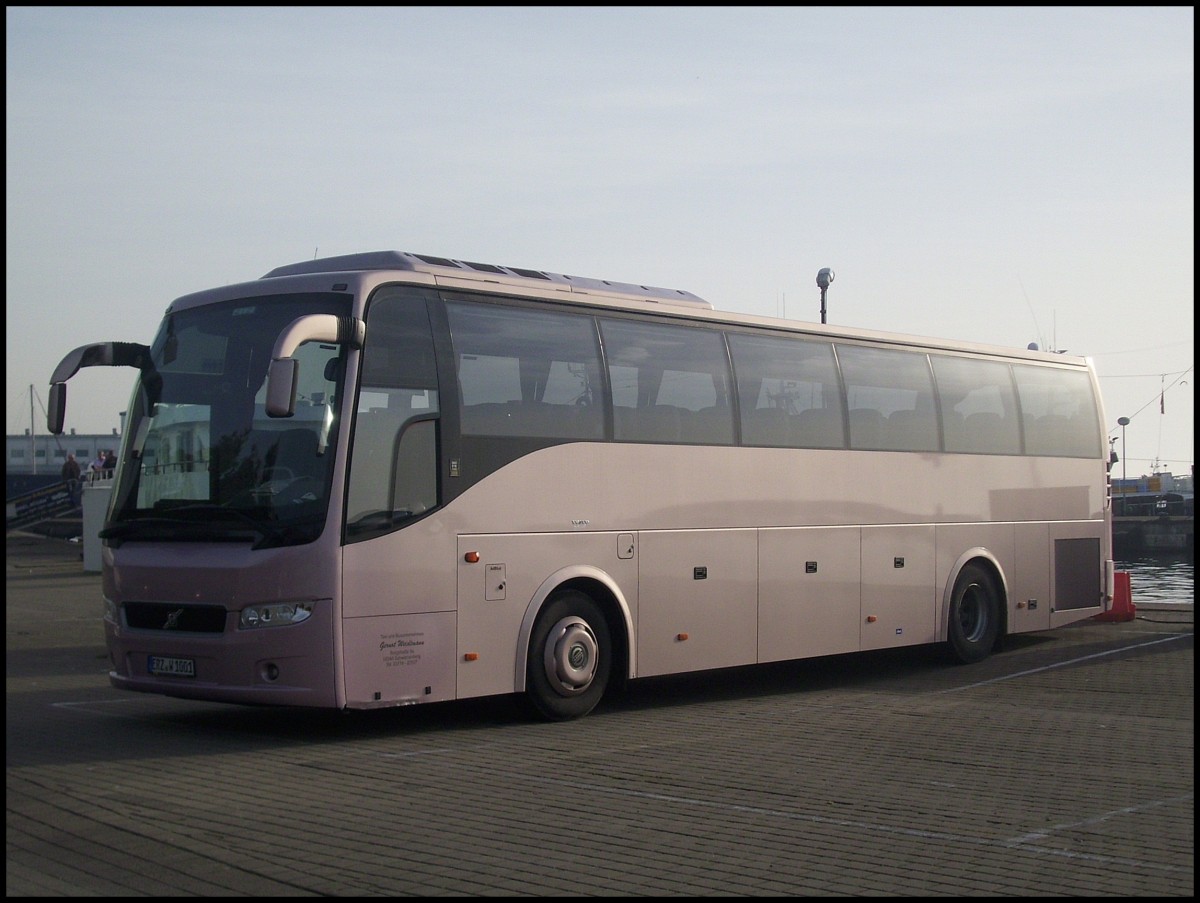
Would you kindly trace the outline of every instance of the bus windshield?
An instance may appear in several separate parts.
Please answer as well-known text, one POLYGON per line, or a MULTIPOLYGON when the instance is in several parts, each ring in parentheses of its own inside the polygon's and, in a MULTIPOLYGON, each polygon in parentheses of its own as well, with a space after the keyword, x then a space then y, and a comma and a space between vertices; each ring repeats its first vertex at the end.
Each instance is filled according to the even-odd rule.
POLYGON ((298 317, 315 313, 345 316, 349 310, 348 295, 304 294, 248 298, 168 313, 151 347, 152 365, 141 371, 130 400, 123 465, 118 473, 110 519, 101 535, 110 540, 213 541, 251 541, 257 548, 310 542, 321 533, 327 512, 345 345, 307 341, 294 354, 300 365, 294 418, 269 418, 265 412, 265 378, 274 342, 282 329, 298 317))

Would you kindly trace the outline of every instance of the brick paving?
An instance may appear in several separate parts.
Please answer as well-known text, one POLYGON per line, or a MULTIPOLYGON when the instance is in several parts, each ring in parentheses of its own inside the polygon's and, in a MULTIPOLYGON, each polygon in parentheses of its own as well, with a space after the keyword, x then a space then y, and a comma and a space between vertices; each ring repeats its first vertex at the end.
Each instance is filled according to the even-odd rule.
POLYGON ((83 571, 79 545, 15 534, 6 541, 6 891, 8 896, 984 896, 1194 896, 1194 606, 1139 611, 1136 621, 1085 624, 1011 640, 1004 651, 976 666, 945 666, 933 650, 890 651, 639 682, 580 721, 552 724, 528 721, 508 698, 350 714, 245 708, 123 693, 108 686, 100 622, 100 578, 83 571))

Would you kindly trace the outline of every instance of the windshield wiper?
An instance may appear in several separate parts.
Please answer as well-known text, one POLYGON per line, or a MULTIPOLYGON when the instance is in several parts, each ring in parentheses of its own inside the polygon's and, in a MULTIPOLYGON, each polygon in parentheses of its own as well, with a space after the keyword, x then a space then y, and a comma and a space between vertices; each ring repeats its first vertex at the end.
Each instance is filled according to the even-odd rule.
POLYGON ((180 520, 169 517, 153 516, 136 518, 108 525, 99 531, 98 536, 103 539, 127 540, 149 538, 182 541, 260 541, 266 536, 265 532, 256 526, 246 529, 214 531, 212 522, 180 520))
POLYGON ((101 538, 129 539, 134 535, 143 537, 148 527, 158 535, 167 534, 164 538, 187 540, 237 541, 256 540, 254 548, 259 548, 267 539, 278 539, 281 532, 235 509, 209 504, 188 504, 161 509, 153 516, 137 518, 109 526, 100 532, 101 538), (218 533, 214 531, 214 520, 235 520, 239 526, 249 529, 231 530, 223 527, 218 533))
POLYGON ((303 528, 318 527, 324 520, 320 517, 312 517, 281 524, 274 524, 252 517, 240 509, 205 503, 192 503, 159 508, 154 515, 138 517, 108 526, 99 535, 103 538, 124 539, 149 537, 186 541, 253 541, 252 550, 286 545, 289 541, 304 542, 316 538, 303 528), (231 520, 248 529, 225 529, 214 534, 214 520, 231 520))

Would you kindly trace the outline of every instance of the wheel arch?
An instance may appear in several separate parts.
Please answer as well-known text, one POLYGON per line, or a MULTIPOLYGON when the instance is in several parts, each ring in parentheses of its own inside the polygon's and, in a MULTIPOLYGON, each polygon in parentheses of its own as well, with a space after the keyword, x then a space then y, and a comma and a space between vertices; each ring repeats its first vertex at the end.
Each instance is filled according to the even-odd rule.
POLYGON ((1009 593, 1007 577, 1003 568, 994 553, 984 547, 974 547, 964 551, 957 559, 951 568, 943 588, 938 625, 938 641, 943 642, 949 640, 949 615, 955 586, 964 567, 971 564, 978 565, 992 577, 1000 602, 998 614, 1000 621, 999 637, 1007 636, 1009 619, 1008 606, 1009 593))
POLYGON ((539 613, 552 596, 562 589, 574 589, 589 595, 601 609, 606 619, 613 644, 613 657, 612 679, 620 683, 636 675, 636 660, 633 619, 628 600, 614 579, 602 569, 585 565, 573 565, 558 570, 548 576, 536 590, 527 606, 520 626, 516 648, 514 688, 516 692, 525 692, 527 679, 526 664, 530 638, 539 613))

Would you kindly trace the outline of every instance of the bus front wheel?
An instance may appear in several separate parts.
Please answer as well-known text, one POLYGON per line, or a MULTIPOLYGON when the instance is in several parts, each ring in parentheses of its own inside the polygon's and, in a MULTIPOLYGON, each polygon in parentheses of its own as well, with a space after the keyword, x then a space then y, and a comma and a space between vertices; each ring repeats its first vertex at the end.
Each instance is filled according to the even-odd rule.
POLYGON ((593 709, 605 692, 611 671, 612 653, 610 634, 606 620, 598 605, 587 594, 574 590, 565 590, 552 598, 539 615, 530 639, 527 663, 526 697, 536 713, 549 720, 564 720, 581 717, 593 709))
POLYGON ((982 661, 991 653, 996 644, 1000 628, 1000 600, 991 577, 985 570, 977 565, 966 565, 961 571, 956 581, 949 606, 948 645, 952 659, 958 663, 970 664, 982 661))

